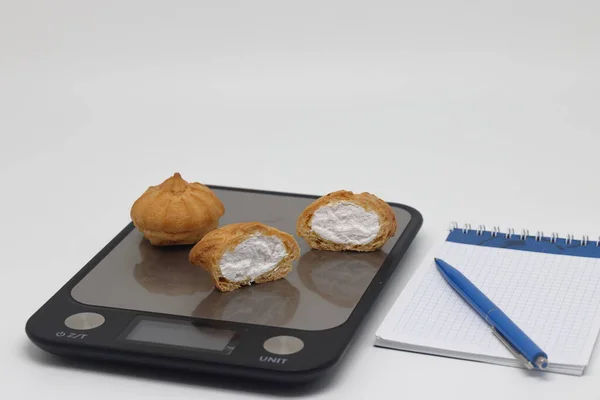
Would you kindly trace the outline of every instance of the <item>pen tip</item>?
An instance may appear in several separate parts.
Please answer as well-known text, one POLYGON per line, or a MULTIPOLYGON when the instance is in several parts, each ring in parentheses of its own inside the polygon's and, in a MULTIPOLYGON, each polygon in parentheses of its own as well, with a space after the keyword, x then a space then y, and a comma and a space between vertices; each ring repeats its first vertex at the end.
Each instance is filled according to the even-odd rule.
POLYGON ((548 361, 547 357, 542 356, 538 356, 534 362, 536 366, 540 369, 546 369, 548 366, 548 361))

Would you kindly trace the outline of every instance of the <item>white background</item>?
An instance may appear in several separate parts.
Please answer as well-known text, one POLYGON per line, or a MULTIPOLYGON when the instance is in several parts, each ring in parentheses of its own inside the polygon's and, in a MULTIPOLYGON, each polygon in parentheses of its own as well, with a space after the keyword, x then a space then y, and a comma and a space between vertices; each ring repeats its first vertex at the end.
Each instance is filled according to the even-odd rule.
POLYGON ((0 151, 2 282, 1 303, 0 398, 71 398, 216 399, 259 398, 273 394, 317 398, 487 398, 600 399, 600 358, 596 353, 584 377, 532 375, 517 369, 373 348, 374 331, 441 229, 453 220, 578 234, 600 235, 598 163, 600 143, 600 3, 596 1, 284 1, 18 1, 0 0, 0 151), (341 189, 372 192, 387 200, 409 204, 422 211, 426 222, 336 374, 329 381, 291 392, 255 384, 176 373, 170 374, 60 361, 33 347, 24 334, 25 320, 129 221, 129 205, 150 185, 158 183, 177 170, 187 179, 204 183, 319 194, 341 189))

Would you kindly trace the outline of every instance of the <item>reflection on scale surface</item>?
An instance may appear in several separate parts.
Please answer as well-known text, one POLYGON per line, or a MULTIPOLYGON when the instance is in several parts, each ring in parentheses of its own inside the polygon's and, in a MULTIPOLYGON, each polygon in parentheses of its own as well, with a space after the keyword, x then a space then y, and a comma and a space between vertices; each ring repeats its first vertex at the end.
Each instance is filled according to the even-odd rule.
POLYGON ((300 300, 300 291, 285 279, 281 279, 270 283, 253 285, 230 292, 222 293, 215 289, 203 300, 191 315, 198 317, 229 321, 272 326, 286 326, 293 318, 297 311, 300 300))
MULTIPOLYGON (((134 276, 139 283, 151 293, 160 293, 172 296, 190 294, 197 292, 210 292, 198 305, 190 315, 197 317, 235 322, 274 326, 286 326, 294 318, 300 302, 301 292, 285 278, 266 284, 253 285, 230 292, 222 293, 215 289, 206 271, 187 262, 187 253, 190 249, 160 249, 161 255, 144 258, 134 268, 134 276)), ((365 288, 370 282, 386 256, 385 252, 380 251, 369 253, 346 253, 311 250, 304 254, 296 267, 300 283, 323 299, 339 307, 352 309, 358 302, 365 288)), ((140 241, 140 253, 149 255, 156 251, 147 241, 140 241)))
POLYGON ((160 293, 173 296, 192 294, 198 292, 205 292, 211 290, 213 286, 212 281, 208 278, 208 274, 201 268, 188 262, 188 253, 192 246, 172 247, 166 247, 161 249, 157 256, 156 250, 147 240, 140 240, 139 249, 142 259, 134 268, 134 276, 137 282, 151 293, 160 293))
POLYGON ((324 299, 340 307, 352 309, 357 304, 366 288, 387 256, 386 252, 380 251, 367 253, 347 252, 336 252, 312 250, 302 256, 297 267, 300 279, 307 288, 316 293, 324 299))
POLYGON ((387 253, 383 251, 369 253, 317 251, 309 249, 302 244, 302 254, 291 272, 283 279, 273 282, 248 286, 224 294, 216 290, 208 273, 200 267, 189 263, 188 257, 190 246, 156 247, 147 242, 138 230, 133 230, 127 237, 75 286, 71 292, 74 299, 85 304, 184 316, 307 330, 320 330, 333 328, 345 322, 385 258, 387 253))
MULTIPOLYGON (((396 240, 389 240, 380 251, 371 253, 343 252, 330 252, 311 250, 303 239, 296 238, 301 248, 301 257, 284 280, 245 287, 229 293, 215 291, 210 275, 200 267, 189 264, 188 256, 191 246, 156 247, 150 244, 137 229, 133 229, 92 269, 73 287, 71 294, 74 299, 83 304, 189 317, 226 320, 313 331, 335 328, 346 321, 396 240)), ((298 215, 314 200, 309 198, 268 195, 219 189, 215 192, 228 210, 220 221, 221 226, 250 219, 266 223, 285 232, 294 232, 298 215)), ((393 207, 399 225, 396 236, 402 233, 411 217, 406 210, 393 207)))

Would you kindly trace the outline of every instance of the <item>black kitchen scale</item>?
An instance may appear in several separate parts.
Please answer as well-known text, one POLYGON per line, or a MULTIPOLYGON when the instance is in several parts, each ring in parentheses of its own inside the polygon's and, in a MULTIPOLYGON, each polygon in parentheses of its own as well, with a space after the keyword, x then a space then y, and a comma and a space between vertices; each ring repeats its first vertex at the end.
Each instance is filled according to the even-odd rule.
MULTIPOLYGON (((40 348, 58 355, 239 376, 283 382, 304 382, 321 376, 341 358, 361 322, 375 301, 382 288, 421 227, 423 220, 419 211, 405 205, 390 203, 398 221, 397 233, 379 251, 367 253, 312 251, 303 239, 296 237, 301 249, 301 256, 288 276, 278 281, 246 287, 227 293, 217 292, 205 270, 189 263, 188 256, 191 246, 153 247, 131 223, 126 227, 29 319, 26 328, 27 335, 40 348)), ((259 221, 294 235, 297 217, 317 197, 311 196, 211 186, 227 209, 219 224, 248 221, 259 221)))

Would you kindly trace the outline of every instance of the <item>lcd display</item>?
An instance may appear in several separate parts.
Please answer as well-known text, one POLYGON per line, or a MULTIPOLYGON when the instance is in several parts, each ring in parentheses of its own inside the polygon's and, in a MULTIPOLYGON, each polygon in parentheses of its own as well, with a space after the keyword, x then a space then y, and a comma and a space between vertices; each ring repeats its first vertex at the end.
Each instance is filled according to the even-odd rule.
POLYGON ((139 341, 160 344, 216 351, 233 350, 228 346, 235 334, 235 331, 216 329, 203 326, 197 326, 190 323, 183 323, 154 320, 141 319, 134 327, 125 338, 128 340, 139 341))
MULTIPOLYGON (((397 233, 378 251, 365 253, 353 252, 333 252, 312 250, 303 239, 295 236, 301 250, 300 259, 294 262, 293 269, 284 279, 262 284, 256 284, 230 292, 222 293, 215 289, 208 273, 200 267, 190 264, 188 257, 191 246, 152 246, 137 229, 133 230, 72 289, 71 294, 76 301, 84 304, 157 313, 313 331, 333 328, 342 324, 346 321, 411 219, 410 212, 398 207, 392 207, 397 219, 397 233)), ((214 189, 215 193, 224 203, 226 211, 219 225, 245 221, 258 221, 295 235, 297 216, 315 199, 302 197, 255 193, 226 189, 214 189)))

